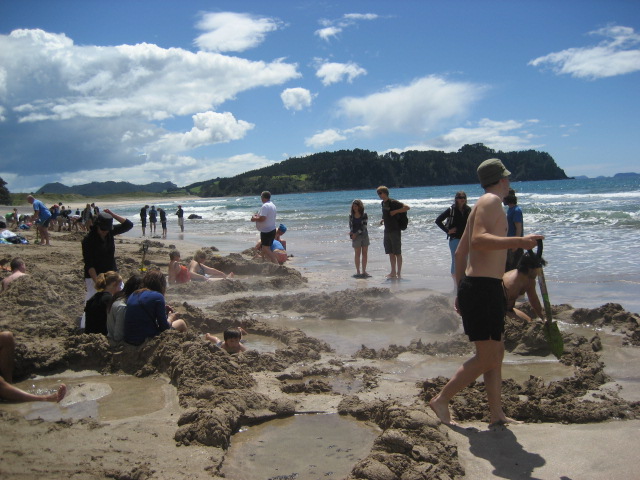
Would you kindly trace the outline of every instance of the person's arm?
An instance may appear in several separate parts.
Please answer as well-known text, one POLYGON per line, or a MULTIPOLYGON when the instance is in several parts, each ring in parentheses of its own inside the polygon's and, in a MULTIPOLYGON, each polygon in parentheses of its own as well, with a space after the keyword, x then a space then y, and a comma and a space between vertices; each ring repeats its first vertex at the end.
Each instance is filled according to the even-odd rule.
POLYGON ((154 301, 154 309, 156 317, 158 327, 158 331, 161 332, 165 330, 170 329, 171 325, 168 319, 166 305, 164 298, 159 292, 154 292, 158 294, 154 301))
POLYGON ((198 263, 194 260, 192 260, 190 264, 189 269, 192 281, 207 281, 207 278, 203 275, 197 272, 198 263))
POLYGON ((448 234, 448 231, 444 224, 444 222, 450 215, 450 208, 440 214, 435 220, 435 224, 443 231, 448 234))
POLYGON ((95 266, 95 257, 91 243, 91 233, 82 242, 82 248, 83 260, 88 273, 90 277, 95 283, 97 279, 97 272, 95 266))
POLYGON ((396 202, 402 206, 394 210, 390 210, 389 214, 392 216, 394 216, 399 213, 407 212, 410 208, 409 206, 404 204, 400 202, 396 202))
POLYGON ((541 235, 528 235, 524 237, 512 237, 500 236, 492 233, 495 229, 495 224, 504 214, 502 207, 502 203, 497 196, 483 196, 478 202, 476 206, 475 218, 473 232, 471 239, 471 248, 481 251, 504 250, 514 248, 533 249, 537 244, 537 240, 541 240, 545 237, 541 235))
POLYGON ((544 314, 543 309, 536 291, 536 286, 535 279, 531 279, 529 283, 526 293, 527 293, 527 297, 532 308, 535 313, 540 319, 544 319, 544 314))

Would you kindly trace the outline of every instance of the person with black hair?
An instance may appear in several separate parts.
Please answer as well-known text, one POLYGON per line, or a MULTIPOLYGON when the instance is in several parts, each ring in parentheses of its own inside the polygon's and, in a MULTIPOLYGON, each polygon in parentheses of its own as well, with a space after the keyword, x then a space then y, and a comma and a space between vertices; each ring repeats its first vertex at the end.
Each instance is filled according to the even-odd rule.
POLYGON ((231 327, 224 331, 224 341, 221 341, 218 337, 208 333, 204 335, 207 340, 215 344, 220 348, 231 354, 247 351, 247 349, 241 342, 243 336, 248 333, 240 327, 237 328, 231 327))
POLYGON ((507 316, 514 318, 520 318, 527 321, 533 321, 530 317, 520 310, 514 307, 518 298, 526 293, 529 302, 536 316, 544 321, 544 311, 536 291, 536 279, 541 268, 546 265, 546 261, 542 258, 538 258, 527 251, 521 258, 516 269, 510 270, 503 275, 503 282, 506 299, 507 316))

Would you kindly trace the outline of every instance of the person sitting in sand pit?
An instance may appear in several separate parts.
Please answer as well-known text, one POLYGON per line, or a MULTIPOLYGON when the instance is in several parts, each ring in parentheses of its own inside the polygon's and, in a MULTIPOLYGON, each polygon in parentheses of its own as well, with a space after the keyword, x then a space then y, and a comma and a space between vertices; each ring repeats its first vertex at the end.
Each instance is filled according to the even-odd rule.
POLYGON ((181 332, 187 332, 187 323, 181 319, 176 319, 177 315, 170 306, 166 305, 164 296, 166 289, 166 278, 163 273, 158 270, 151 270, 144 275, 142 288, 132 293, 127 300, 127 307, 125 312, 124 333, 124 342, 134 345, 140 345, 148 338, 154 337, 166 330, 172 329, 181 332))
POLYGON ((179 251, 175 250, 169 253, 170 260, 168 268, 168 276, 169 284, 177 284, 188 283, 191 279, 191 274, 188 268, 180 263, 181 259, 181 255, 179 251))
POLYGON ((211 281, 217 279, 230 279, 234 277, 234 273, 225 274, 224 272, 203 264, 207 258, 207 253, 203 250, 198 250, 191 261, 189 269, 192 281, 211 281))
POLYGON ((503 281, 506 297, 506 302, 507 316, 514 318, 520 318, 529 322, 533 320, 521 310, 515 308, 515 304, 518 298, 526 293, 530 304, 536 316, 542 320, 544 319, 544 312, 536 291, 536 279, 541 268, 546 265, 546 261, 527 252, 521 257, 516 269, 506 272, 503 276, 503 281))
POLYGON ((98 275, 95 285, 97 291, 86 303, 84 312, 86 320, 85 333, 96 333, 108 336, 107 323, 107 312, 112 300, 113 296, 122 289, 122 277, 116 272, 110 271, 98 275))
POLYGON ((231 354, 247 351, 247 349, 241 342, 243 335, 247 335, 246 331, 240 327, 237 328, 229 328, 224 331, 224 341, 221 341, 218 337, 208 333, 205 334, 205 338, 227 352, 231 354))
POLYGON ((26 265, 23 259, 19 257, 15 257, 10 263, 11 273, 10 275, 2 280, 2 286, 1 290, 5 291, 13 281, 22 276, 26 275, 26 265))
POLYGON ((139 274, 134 274, 127 280, 122 290, 113 295, 112 301, 107 310, 107 337, 114 342, 120 342, 124 340, 124 325, 127 299, 133 292, 142 288, 143 277, 139 274))
POLYGON ((36 401, 59 402, 64 398, 67 392, 67 385, 61 384, 56 392, 45 395, 37 395, 28 393, 12 385, 13 377, 13 357, 15 349, 15 341, 12 333, 8 331, 0 332, 0 399, 12 402, 29 402, 36 401))

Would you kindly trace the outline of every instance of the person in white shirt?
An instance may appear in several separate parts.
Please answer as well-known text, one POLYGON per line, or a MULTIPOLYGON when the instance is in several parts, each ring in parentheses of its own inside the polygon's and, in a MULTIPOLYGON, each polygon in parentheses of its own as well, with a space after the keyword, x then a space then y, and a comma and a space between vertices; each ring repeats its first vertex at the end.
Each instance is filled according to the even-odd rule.
POLYGON ((263 256, 273 263, 278 264, 278 260, 275 253, 270 249, 276 235, 276 207, 271 201, 271 193, 265 190, 261 195, 262 205, 259 211, 251 217, 251 221, 256 223, 256 227, 260 232, 261 245, 263 256))

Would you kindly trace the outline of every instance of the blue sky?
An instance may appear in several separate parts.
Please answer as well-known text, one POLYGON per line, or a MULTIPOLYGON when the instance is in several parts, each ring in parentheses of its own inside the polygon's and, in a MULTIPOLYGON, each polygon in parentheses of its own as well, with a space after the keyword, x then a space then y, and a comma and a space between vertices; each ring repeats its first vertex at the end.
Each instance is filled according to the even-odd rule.
POLYGON ((326 151, 360 148, 381 152, 417 149, 456 151, 466 143, 482 143, 499 151, 534 149, 549 152, 568 175, 608 175, 640 169, 640 2, 634 0, 492 1, 196 1, 1 0, 0 5, 0 174, 11 191, 32 191, 54 180, 70 185, 109 180, 137 182, 171 181, 181 186, 206 179, 229 176, 297 156, 326 151))

